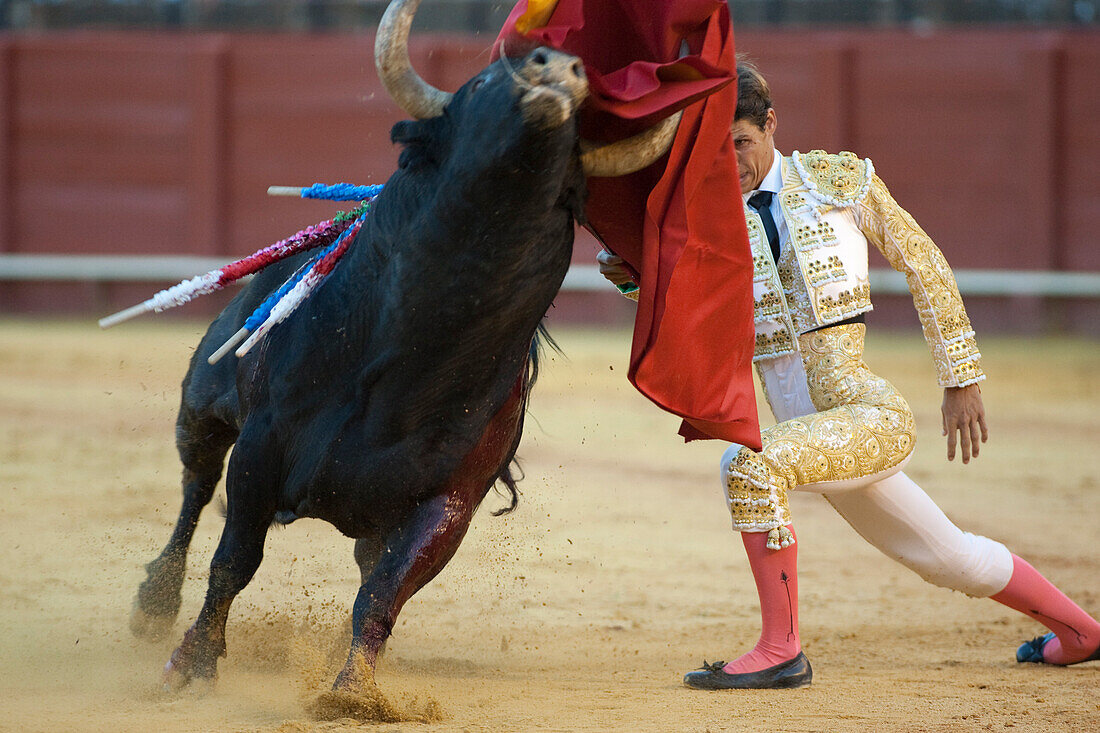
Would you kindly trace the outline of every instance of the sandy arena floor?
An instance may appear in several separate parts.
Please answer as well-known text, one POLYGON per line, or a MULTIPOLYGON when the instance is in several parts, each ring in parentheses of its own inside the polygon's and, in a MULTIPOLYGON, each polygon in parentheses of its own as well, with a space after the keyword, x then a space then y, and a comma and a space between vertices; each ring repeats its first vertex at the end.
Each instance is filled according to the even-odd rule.
MULTIPOLYGON (((1036 624, 994 603, 935 588, 870 549, 818 496, 796 496, 792 502, 799 531, 804 646, 816 669, 813 687, 796 691, 707 693, 684 689, 679 678, 706 659, 732 658, 754 642, 759 618, 752 580, 717 486, 718 443, 683 445, 674 433, 678 422, 637 395, 625 380, 628 334, 557 329, 566 356, 551 357, 535 392, 521 453, 527 475, 519 510, 503 519, 488 515, 504 501, 491 493, 458 554, 440 576, 406 606, 377 675, 391 715, 430 722, 371 722, 368 731, 817 731, 1100 730, 1100 662, 1062 669, 1015 664, 1016 644, 1041 632, 1036 624)), ((199 608, 222 519, 212 504, 193 543, 183 610, 172 637, 156 645, 132 640, 126 622, 143 565, 160 551, 179 507, 178 468, 172 437, 179 382, 202 325, 150 318, 101 333, 91 323, 0 321, 0 591, 0 731, 344 731, 361 727, 351 718, 318 723, 310 713, 346 653, 347 621, 358 580, 349 540, 311 519, 270 534, 265 562, 232 611, 217 689, 209 695, 167 696, 157 691, 161 667, 199 608)), ((927 352, 915 329, 909 335, 875 335, 868 346, 868 363, 907 394, 918 418, 918 450, 908 470, 963 527, 1003 540, 1093 612, 1100 612, 1100 344, 1094 341, 982 339, 991 440, 971 466, 947 463, 939 427, 939 397, 927 352)))

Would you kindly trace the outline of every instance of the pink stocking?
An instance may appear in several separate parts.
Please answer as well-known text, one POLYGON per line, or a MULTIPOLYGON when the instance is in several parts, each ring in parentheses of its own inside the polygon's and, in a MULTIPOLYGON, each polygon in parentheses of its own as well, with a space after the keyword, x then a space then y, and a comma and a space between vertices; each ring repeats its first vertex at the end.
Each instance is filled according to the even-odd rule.
POLYGON ((742 538, 757 587, 761 607, 762 629, 760 639, 752 650, 726 665, 722 670, 730 674, 756 672, 792 659, 801 651, 798 622, 797 567, 797 543, 777 551, 766 548, 767 532, 741 532, 742 538))
POLYGON ((1073 664, 1084 660, 1096 652, 1100 643, 1100 624, 1074 603, 1025 561, 1013 554, 1013 572, 1008 585, 991 599, 1027 615, 1053 631, 1056 636, 1042 648, 1043 662, 1059 665, 1073 664))

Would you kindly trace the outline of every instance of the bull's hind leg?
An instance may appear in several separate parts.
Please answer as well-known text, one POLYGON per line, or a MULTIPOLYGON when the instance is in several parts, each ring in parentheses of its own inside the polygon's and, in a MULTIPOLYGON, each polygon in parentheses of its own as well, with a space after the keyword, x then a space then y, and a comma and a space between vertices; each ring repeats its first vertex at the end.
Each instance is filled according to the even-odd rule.
POLYGON ((408 599, 438 574, 455 553, 468 527, 476 507, 487 491, 487 486, 478 494, 459 490, 424 501, 417 506, 405 524, 386 538, 384 551, 378 556, 357 545, 357 560, 369 558, 374 563, 369 572, 363 569, 364 578, 354 605, 352 645, 347 662, 334 684, 334 689, 354 691, 373 680, 374 670, 379 652, 390 634, 398 613, 408 599))
POLYGON ((182 415, 177 430, 177 447, 183 467, 183 500, 177 521, 169 541, 159 556, 146 565, 147 577, 139 588, 131 615, 130 628, 136 636, 158 640, 169 633, 179 611, 188 550, 201 512, 211 499, 222 473, 225 456, 236 437, 236 432, 220 421, 191 422, 182 415))
MULTIPOLYGON (((262 559, 266 535, 275 515, 275 492, 270 488, 274 485, 261 471, 245 469, 231 462, 228 491, 228 508, 225 527, 211 563, 208 590, 203 606, 196 620, 172 655, 164 670, 164 685, 166 689, 179 689, 194 679, 212 680, 215 676, 218 658, 225 655, 225 625, 230 607, 237 594, 250 582, 262 559)), ((250 468, 268 465, 263 459, 250 462, 250 468)))

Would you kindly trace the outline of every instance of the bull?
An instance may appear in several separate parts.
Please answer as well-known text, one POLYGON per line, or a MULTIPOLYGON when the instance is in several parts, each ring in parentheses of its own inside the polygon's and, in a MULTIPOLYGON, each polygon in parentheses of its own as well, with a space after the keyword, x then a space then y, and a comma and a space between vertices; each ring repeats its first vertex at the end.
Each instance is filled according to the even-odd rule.
POLYGON ((583 66, 577 58, 545 47, 495 61, 451 95, 429 86, 411 68, 407 51, 409 28, 420 0, 394 0, 383 17, 376 40, 376 67, 390 95, 415 119, 396 123, 390 137, 402 147, 398 169, 387 182, 352 247, 324 285, 245 357, 208 363, 207 357, 241 327, 246 317, 301 264, 301 255, 268 268, 245 287, 208 328, 184 378, 175 436, 183 470, 183 502, 173 533, 139 588, 130 626, 137 635, 164 635, 178 614, 188 547, 201 511, 211 499, 230 448, 225 525, 211 563, 204 606, 165 666, 165 686, 177 689, 196 679, 214 680, 218 658, 225 655, 225 624, 230 605, 259 567, 268 527, 306 517, 323 519, 351 538, 362 581, 353 608, 353 636, 348 658, 333 687, 350 690, 373 681, 375 661, 404 603, 439 572, 455 553, 479 504, 498 479, 517 497, 511 464, 520 439, 526 402, 533 379, 538 328, 569 268, 575 220, 583 221, 586 175, 620 175, 647 166, 665 152, 675 132, 675 116, 634 138, 599 147, 578 139, 576 114, 588 91, 583 66))

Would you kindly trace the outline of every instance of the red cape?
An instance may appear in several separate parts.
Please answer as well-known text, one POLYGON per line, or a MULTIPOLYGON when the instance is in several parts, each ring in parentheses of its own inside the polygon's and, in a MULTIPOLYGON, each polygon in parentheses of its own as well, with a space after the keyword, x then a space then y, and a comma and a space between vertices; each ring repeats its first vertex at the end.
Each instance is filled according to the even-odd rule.
POLYGON ((760 449, 759 427, 751 369, 754 344, 752 266, 734 153, 728 130, 736 107, 736 72, 731 22, 725 0, 529 0, 519 0, 494 46, 494 58, 504 49, 513 56, 535 43, 561 49, 583 59, 591 91, 581 115, 581 134, 588 139, 613 140, 632 135, 682 108, 684 113, 668 157, 637 173, 619 178, 590 178, 587 211, 590 224, 609 249, 622 257, 636 273, 640 291, 628 377, 643 394, 663 408, 686 419, 680 431, 688 440, 714 437, 760 449))

